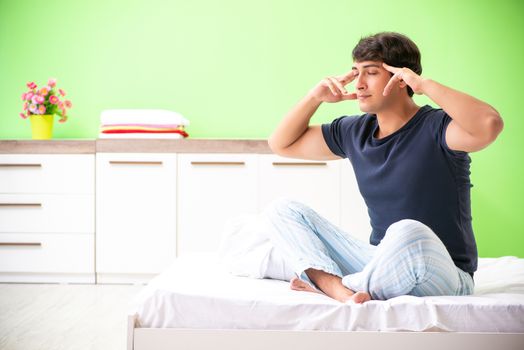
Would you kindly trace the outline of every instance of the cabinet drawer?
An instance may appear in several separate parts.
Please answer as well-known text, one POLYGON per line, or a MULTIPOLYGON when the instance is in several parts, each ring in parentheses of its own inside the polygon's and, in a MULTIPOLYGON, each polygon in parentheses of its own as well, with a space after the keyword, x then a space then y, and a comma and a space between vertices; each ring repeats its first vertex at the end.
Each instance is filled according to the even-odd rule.
POLYGON ((95 186, 94 178, 95 174, 95 170, 94 155, 31 155, 17 154, 15 155, 0 155, 0 193, 64 193, 93 194, 95 186))
MULTIPOLYGON (((63 234, 0 234, 0 273, 12 272, 17 273, 63 273, 67 274, 76 273, 90 273, 94 274, 94 234, 71 235, 63 234)), ((5 280, 4 276, 1 280, 5 280)))
POLYGON ((0 194, 0 233, 93 233, 95 225, 95 200, 94 195, 57 195, 35 194, 0 194))

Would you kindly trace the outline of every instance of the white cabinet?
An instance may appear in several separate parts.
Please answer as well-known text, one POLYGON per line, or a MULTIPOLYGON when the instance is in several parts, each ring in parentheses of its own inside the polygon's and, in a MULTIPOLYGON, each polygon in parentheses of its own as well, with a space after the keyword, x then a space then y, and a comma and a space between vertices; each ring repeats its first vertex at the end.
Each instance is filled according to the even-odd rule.
POLYGON ((275 198, 285 197, 305 203, 336 225, 365 241, 369 241, 370 227, 366 206, 361 196, 350 164, 347 160, 333 161, 308 161, 286 158, 270 154, 244 153, 99 153, 91 154, 0 154, 0 282, 131 283, 144 283, 169 266, 176 256, 188 253, 217 251, 226 221, 242 215, 259 213, 275 198))
POLYGON ((257 212, 257 195, 258 191, 257 174, 258 165, 256 154, 178 154, 179 169, 178 178, 178 255, 193 252, 215 251, 219 244, 224 224, 228 219, 239 215, 257 212))
POLYGON ((337 226, 340 226, 340 161, 308 161, 286 158, 273 155, 259 155, 260 171, 259 191, 260 195, 259 207, 262 211, 271 201, 279 197, 286 197, 306 204, 337 226))
POLYGON ((95 169, 94 154, 66 154, 9 154, 0 156, 0 282, 48 282, 71 283, 95 283, 94 244, 94 215, 95 211, 94 182, 95 169))
POLYGON ((96 259, 97 281, 101 283, 138 283, 145 282, 168 266, 176 257, 176 197, 177 167, 176 154, 130 153, 98 153, 96 157, 96 204, 97 222, 96 259))
POLYGON ((352 166, 348 160, 341 160, 341 228, 349 233, 365 242, 369 242, 369 238, 371 233, 371 226, 366 204, 358 188, 358 186, 352 166))
POLYGON ((351 166, 347 160, 331 161, 307 161, 282 157, 268 154, 178 154, 178 190, 177 241, 178 255, 183 255, 187 253, 217 251, 219 245, 225 222, 240 215, 260 212, 275 199, 284 197, 305 203, 335 225, 368 242, 370 232, 368 214, 363 200, 360 194, 351 166))

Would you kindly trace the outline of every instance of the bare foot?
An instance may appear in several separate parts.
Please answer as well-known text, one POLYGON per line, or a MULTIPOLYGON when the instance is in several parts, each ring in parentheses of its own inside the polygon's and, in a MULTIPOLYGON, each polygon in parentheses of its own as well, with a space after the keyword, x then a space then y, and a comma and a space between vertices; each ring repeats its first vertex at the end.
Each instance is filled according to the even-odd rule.
POLYGON ((336 276, 330 275, 320 271, 321 275, 324 276, 324 281, 320 280, 323 286, 322 291, 314 287, 309 283, 297 277, 293 278, 290 282, 290 286, 291 290, 312 292, 320 294, 324 294, 342 303, 349 301, 360 304, 372 299, 367 292, 362 291, 356 292, 356 293, 344 286, 341 282, 341 278, 336 276))
POLYGON ((371 300, 369 293, 362 291, 360 291, 353 294, 350 300, 351 300, 355 303, 356 303, 360 304, 368 301, 371 300))
POLYGON ((342 281, 341 277, 331 274, 327 273, 323 271, 310 268, 305 271, 308 276, 318 288, 328 296, 340 302, 344 303, 349 300, 353 297, 354 293, 351 289, 346 288, 341 282, 342 281))
POLYGON ((325 294, 320 291, 312 286, 307 282, 296 277, 290 281, 290 287, 292 290, 301 291, 316 292, 314 293, 325 294))

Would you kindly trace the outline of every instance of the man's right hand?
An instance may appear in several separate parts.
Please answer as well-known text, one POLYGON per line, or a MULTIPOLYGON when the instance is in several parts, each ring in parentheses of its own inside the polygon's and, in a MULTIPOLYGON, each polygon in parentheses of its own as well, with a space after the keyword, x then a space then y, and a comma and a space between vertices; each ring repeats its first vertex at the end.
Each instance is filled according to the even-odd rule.
POLYGON ((309 126, 309 121, 322 102, 338 102, 346 100, 357 100, 357 94, 348 92, 344 87, 354 80, 357 72, 353 70, 347 74, 335 77, 328 77, 319 82, 316 86, 289 111, 268 139, 268 143, 272 151, 277 154, 286 157, 314 160, 329 160, 340 159, 341 157, 333 153, 328 146, 323 136, 321 125, 315 125, 309 126))
POLYGON ((353 70, 348 73, 344 75, 333 77, 327 77, 319 82, 308 94, 312 98, 319 102, 327 102, 331 103, 338 102, 346 100, 357 100, 357 93, 349 93, 345 88, 345 86, 354 80, 358 72, 353 70))

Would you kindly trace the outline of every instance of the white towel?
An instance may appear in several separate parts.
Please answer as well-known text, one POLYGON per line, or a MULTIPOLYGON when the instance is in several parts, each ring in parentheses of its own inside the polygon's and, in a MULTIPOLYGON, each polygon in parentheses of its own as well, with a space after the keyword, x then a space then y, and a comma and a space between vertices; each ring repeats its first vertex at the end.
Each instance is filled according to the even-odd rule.
POLYGON ((125 124, 136 124, 140 123, 145 124, 174 124, 186 126, 189 126, 189 121, 180 114, 176 112, 167 110, 157 109, 110 109, 101 111, 100 120, 100 125, 125 124))

